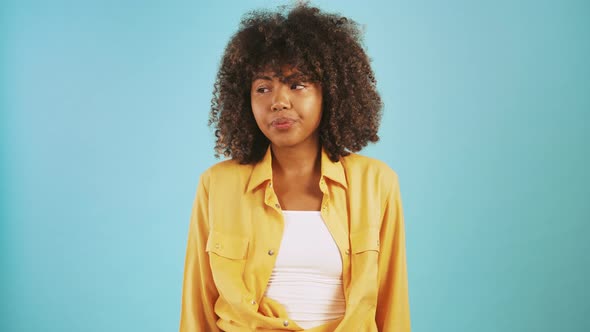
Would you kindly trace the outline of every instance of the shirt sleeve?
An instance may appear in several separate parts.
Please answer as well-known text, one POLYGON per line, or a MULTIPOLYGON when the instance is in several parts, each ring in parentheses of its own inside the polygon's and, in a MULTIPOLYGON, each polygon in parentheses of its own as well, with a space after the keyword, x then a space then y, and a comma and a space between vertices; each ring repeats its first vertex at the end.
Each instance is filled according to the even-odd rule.
POLYGON ((376 312, 376 320, 379 332, 410 332, 410 317, 408 287, 405 240, 404 220, 401 196, 397 174, 393 173, 392 188, 387 199, 381 228, 380 239, 379 276, 379 291, 376 312))
POLYGON ((210 268, 209 257, 206 251, 206 244, 209 232, 207 178, 201 175, 191 214, 188 235, 184 272, 180 324, 180 332, 215 332, 221 330, 215 325, 218 318, 214 310, 215 303, 219 295, 214 282, 210 268))

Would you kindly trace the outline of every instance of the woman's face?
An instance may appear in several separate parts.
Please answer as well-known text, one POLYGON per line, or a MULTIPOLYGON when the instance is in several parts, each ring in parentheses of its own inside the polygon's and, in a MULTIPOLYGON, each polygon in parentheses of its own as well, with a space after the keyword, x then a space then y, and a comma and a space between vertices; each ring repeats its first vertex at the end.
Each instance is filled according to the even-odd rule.
POLYGON ((308 82, 300 72, 286 65, 280 79, 274 72, 264 72, 257 75, 253 78, 251 89, 251 104, 256 123, 263 133, 275 147, 293 147, 300 146, 304 143, 317 143, 319 139, 318 129, 322 114, 322 90, 320 84, 308 82))

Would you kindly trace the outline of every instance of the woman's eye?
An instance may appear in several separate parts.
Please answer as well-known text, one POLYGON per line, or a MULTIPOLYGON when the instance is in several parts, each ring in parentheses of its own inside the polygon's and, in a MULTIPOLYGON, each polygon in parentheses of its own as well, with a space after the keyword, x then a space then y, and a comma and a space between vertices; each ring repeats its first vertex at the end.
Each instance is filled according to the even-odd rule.
POLYGON ((256 92, 259 93, 265 93, 269 91, 269 89, 265 87, 260 87, 256 89, 256 92))
POLYGON ((295 83, 291 85, 291 89, 299 90, 305 88, 305 85, 301 83, 295 83))

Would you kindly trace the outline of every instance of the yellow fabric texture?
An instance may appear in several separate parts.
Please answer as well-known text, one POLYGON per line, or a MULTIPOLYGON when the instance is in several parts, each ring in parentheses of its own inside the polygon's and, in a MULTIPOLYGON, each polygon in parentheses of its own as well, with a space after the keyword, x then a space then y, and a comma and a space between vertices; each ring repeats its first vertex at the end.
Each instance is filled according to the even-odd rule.
MULTIPOLYGON (((299 331, 304 330, 290 319, 282 305, 264 295, 280 246, 284 222, 279 202, 272 187, 271 151, 269 147, 262 161, 254 165, 242 165, 232 160, 223 161, 211 167, 201 175, 190 220, 187 245, 181 307, 180 332, 243 332, 299 331)), ((410 332, 410 320, 403 211, 397 174, 383 162, 356 154, 343 157, 337 162, 332 162, 322 148, 320 189, 323 193, 321 214, 340 251, 343 265, 342 278, 347 310, 342 318, 306 331, 320 332, 361 331, 410 332)))

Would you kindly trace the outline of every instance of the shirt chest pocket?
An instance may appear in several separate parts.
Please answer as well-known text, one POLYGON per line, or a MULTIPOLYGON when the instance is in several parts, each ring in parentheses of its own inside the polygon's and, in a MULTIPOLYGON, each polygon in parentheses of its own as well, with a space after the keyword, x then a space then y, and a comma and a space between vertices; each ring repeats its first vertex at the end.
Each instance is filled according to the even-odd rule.
POLYGON ((353 303, 364 303, 371 306, 375 305, 377 298, 378 288, 379 282, 378 278, 380 247, 380 236, 378 227, 370 227, 350 234, 351 250, 351 284, 355 285, 356 292, 350 295, 350 301, 353 303))
POLYGON ((209 255, 209 262, 214 282, 219 294, 228 302, 239 306, 243 299, 243 294, 247 293, 242 278, 248 254, 249 239, 245 237, 233 234, 229 234, 212 230, 207 238, 206 249, 209 255))
POLYGON ((206 246, 206 250, 211 256, 211 254, 232 260, 244 260, 247 256, 249 243, 249 239, 244 236, 222 233, 218 231, 212 230, 209 235, 206 246))
POLYGON ((370 254, 378 255, 380 251, 379 228, 373 227, 361 231, 355 232, 350 235, 350 239, 352 248, 353 255, 370 254))

